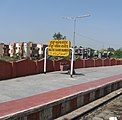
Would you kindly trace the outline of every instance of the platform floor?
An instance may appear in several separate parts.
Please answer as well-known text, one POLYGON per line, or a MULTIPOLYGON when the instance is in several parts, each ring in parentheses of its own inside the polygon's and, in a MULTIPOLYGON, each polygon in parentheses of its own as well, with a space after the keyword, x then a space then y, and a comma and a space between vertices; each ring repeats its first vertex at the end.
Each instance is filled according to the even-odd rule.
POLYGON ((67 74, 67 71, 63 71, 63 72, 60 71, 56 72, 52 72, 45 74, 41 74, 30 76, 23 77, 0 81, 0 103, 27 97, 46 92, 50 92, 49 91, 58 89, 71 86, 96 80, 120 74, 122 74, 122 65, 118 65, 119 66, 96 67, 92 68, 86 68, 76 69, 76 75, 73 75, 73 78, 69 77, 71 76, 67 74))
POLYGON ((31 110, 38 107, 52 103, 55 101, 58 101, 64 98, 68 97, 72 95, 72 96, 80 92, 88 91, 92 89, 96 89, 96 87, 101 87, 109 83, 122 80, 122 65, 120 66, 98 67, 96 68, 87 68, 77 69, 76 72, 77 74, 72 77, 74 78, 72 78, 65 72, 54 72, 45 74, 41 74, 32 76, 18 78, 1 81, 0 82, 0 119, 3 120, 3 118, 12 116, 25 111, 31 110))
POLYGON ((69 77, 71 76, 67 74, 67 71, 63 71, 63 72, 60 71, 56 72, 52 72, 45 74, 41 74, 30 76, 16 78, 2 81, 0 81, 0 103, 4 102, 18 99, 34 95, 42 93, 49 91, 58 89, 75 85, 91 81, 98 79, 104 78, 122 73, 122 65, 118 65, 118 66, 98 67, 90 68, 86 68, 76 69, 76 75, 73 75, 73 78, 69 77))

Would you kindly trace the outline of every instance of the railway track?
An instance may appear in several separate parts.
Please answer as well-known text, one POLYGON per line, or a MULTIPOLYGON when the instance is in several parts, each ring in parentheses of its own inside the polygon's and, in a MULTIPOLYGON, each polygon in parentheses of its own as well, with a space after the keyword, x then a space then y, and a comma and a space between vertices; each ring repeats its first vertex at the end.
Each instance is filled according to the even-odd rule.
POLYGON ((104 97, 97 100, 82 107, 72 112, 57 119, 58 120, 122 120, 122 88, 120 88, 120 89, 113 92, 109 94, 104 97))
POLYGON ((92 111, 87 114, 83 116, 80 116, 74 120, 122 120, 122 94, 116 97, 110 101, 101 106, 98 107, 98 109, 97 107, 95 111, 92 111))

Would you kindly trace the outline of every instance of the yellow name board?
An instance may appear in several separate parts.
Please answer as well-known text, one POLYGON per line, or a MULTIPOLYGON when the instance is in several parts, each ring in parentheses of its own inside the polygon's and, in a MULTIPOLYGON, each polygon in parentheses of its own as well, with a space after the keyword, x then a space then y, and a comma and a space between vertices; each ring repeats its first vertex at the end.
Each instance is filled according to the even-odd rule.
POLYGON ((71 46, 71 42, 68 40, 50 40, 48 46, 48 55, 53 56, 65 56, 63 57, 69 56, 70 50, 69 49, 71 46))

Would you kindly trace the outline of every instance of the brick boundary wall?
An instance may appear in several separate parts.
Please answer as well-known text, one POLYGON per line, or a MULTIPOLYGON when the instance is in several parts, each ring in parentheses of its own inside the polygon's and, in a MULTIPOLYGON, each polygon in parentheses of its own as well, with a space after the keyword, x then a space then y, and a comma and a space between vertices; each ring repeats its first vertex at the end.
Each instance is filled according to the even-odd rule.
POLYGON ((102 59, 97 58, 99 59, 94 59, 94 67, 98 67, 102 66, 102 59))
POLYGON ((12 78, 12 64, 9 62, 4 61, 0 60, 0 80, 3 80, 12 78))
POLYGON ((102 59, 102 66, 110 66, 110 59, 106 58, 104 59, 102 59))
POLYGON ((90 67, 94 67, 94 59, 84 59, 84 61, 83 59, 84 63, 83 67, 86 68, 90 67))
POLYGON ((111 66, 116 65, 117 65, 117 59, 112 58, 111 60, 110 58, 110 64, 111 66))
MULTIPOLYGON (((9 79, 19 77, 31 75, 33 75, 37 74, 42 73, 44 72, 43 67, 44 69, 44 60, 42 60, 44 59, 35 61, 31 60, 24 59, 22 60, 11 62, 0 61, 0 66, 1 64, 0 71, 0 80, 9 79)), ((108 59, 78 59, 75 61, 74 62, 74 67, 75 69, 82 68, 92 67, 109 66, 118 65, 122 65, 122 59, 110 59, 106 58, 108 59)), ((68 60, 59 60, 55 61, 57 60, 51 61, 53 60, 47 60, 47 72, 59 71, 60 69, 60 65, 62 62, 68 64, 70 67, 70 61, 68 60)))
POLYGON ((108 94, 112 92, 121 88, 122 88, 122 74, 118 75, 112 76, 111 77, 105 78, 82 84, 64 88, 37 95, 30 97, 18 100, 16 100, 4 103, 0 103, 0 119, 3 120, 52 120, 66 114, 95 100, 107 95, 108 94), (28 105, 29 103, 29 107, 28 105), (23 107, 24 105, 24 109, 23 107))

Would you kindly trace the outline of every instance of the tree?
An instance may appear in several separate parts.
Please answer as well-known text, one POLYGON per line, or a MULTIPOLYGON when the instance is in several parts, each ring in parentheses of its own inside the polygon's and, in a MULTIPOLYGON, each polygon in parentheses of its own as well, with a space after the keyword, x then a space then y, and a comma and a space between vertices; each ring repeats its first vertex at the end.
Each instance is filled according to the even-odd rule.
POLYGON ((114 57, 118 58, 122 58, 122 48, 115 50, 114 55, 114 57))
POLYGON ((114 48, 109 48, 111 47, 107 48, 107 51, 114 52, 115 51, 114 48))
POLYGON ((57 40, 66 39, 66 36, 63 36, 59 31, 57 34, 56 32, 53 36, 53 39, 57 40))

